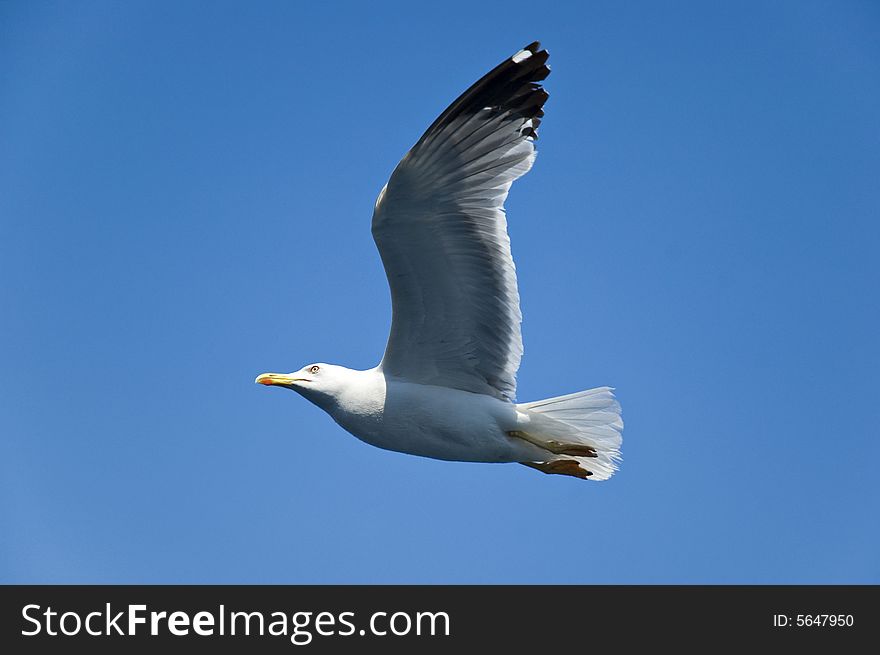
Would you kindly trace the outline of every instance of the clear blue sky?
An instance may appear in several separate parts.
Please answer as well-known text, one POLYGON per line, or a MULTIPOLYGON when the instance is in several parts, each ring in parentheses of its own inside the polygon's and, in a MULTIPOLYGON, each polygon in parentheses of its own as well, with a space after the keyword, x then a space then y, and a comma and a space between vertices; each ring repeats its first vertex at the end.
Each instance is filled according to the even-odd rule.
POLYGON ((880 8, 874 2, 504 3, 415 3, 3 2, 0 14, 0 582, 398 583, 880 583, 880 224, 880 8), (364 369, 379 362, 391 320, 387 285, 368 229, 374 199, 396 162, 446 104, 492 66, 536 38, 551 52, 550 94, 535 169, 514 186, 507 206, 525 319, 518 399, 526 401, 605 384, 616 386, 626 419, 622 470, 608 483, 590 483, 508 465, 454 464, 400 455, 363 445, 294 393, 253 385, 254 375, 322 360, 364 369))

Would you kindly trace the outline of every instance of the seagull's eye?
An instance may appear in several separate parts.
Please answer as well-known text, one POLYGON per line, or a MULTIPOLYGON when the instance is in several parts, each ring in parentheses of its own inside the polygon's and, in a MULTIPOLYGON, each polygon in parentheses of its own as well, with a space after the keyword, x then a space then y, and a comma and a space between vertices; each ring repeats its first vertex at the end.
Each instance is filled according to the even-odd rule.
POLYGON ((316 365, 310 367, 309 372, 312 374, 316 374, 320 371, 320 367, 316 365))

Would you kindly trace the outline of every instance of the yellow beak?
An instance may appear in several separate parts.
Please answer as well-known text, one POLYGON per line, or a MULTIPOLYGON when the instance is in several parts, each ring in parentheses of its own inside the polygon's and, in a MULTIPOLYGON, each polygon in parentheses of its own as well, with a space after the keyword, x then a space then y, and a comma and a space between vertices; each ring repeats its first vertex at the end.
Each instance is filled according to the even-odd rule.
POLYGON ((304 380, 297 378, 295 378, 288 374, 266 373, 260 375, 255 379, 255 383, 266 385, 290 385, 296 382, 304 380))

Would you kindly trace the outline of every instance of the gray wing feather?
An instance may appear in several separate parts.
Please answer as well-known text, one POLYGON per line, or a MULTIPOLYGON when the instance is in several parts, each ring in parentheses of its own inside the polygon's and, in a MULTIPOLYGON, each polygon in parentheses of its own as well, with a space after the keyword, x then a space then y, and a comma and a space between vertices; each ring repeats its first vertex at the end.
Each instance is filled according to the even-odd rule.
POLYGON ((519 297, 503 205, 512 182, 530 169, 535 157, 534 138, 548 95, 539 84, 549 73, 546 52, 535 42, 489 72, 449 106, 402 159, 378 198, 371 227, 391 287, 393 316, 390 335, 381 367, 386 374, 420 383, 451 387, 513 401, 516 389, 516 375, 522 354, 519 297))

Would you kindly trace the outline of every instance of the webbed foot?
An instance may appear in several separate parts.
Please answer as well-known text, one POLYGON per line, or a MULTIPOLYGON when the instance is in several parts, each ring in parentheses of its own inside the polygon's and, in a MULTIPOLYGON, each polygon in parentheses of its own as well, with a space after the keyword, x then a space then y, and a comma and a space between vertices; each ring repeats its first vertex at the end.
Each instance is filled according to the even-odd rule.
POLYGON ((575 460, 555 460, 548 462, 520 462, 525 466, 541 471, 546 474, 553 474, 573 476, 582 479, 586 479, 594 473, 581 467, 579 462, 575 460))
POLYGON ((524 440, 543 449, 555 454, 585 457, 597 457, 597 453, 594 447, 584 444, 568 443, 564 443, 554 440, 544 439, 522 431, 508 431, 508 436, 524 440))

